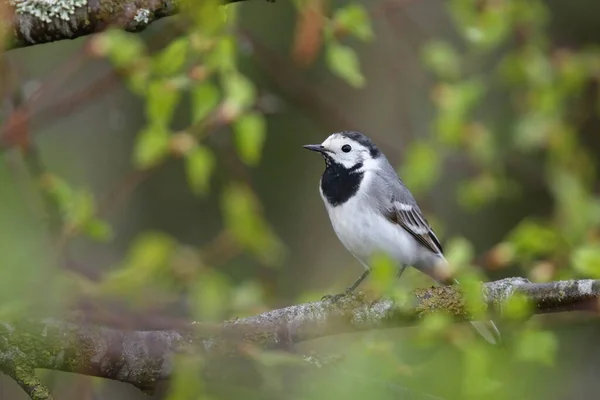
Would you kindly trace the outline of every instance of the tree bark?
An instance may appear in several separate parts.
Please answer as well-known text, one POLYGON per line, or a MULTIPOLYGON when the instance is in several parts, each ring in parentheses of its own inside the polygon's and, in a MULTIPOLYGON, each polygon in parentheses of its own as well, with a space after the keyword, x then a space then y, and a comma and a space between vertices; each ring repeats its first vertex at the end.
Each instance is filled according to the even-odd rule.
MULTIPOLYGON (((56 0, 52 2, 36 0, 0 0, 0 14, 2 19, 6 21, 7 48, 16 48, 68 39, 72 39, 102 31, 108 27, 115 26, 130 32, 137 32, 143 30, 156 20, 176 14, 178 10, 178 0, 56 0)), ((223 3, 233 3, 245 0, 224 0, 223 3)))
MULTIPOLYGON (((408 304, 398 304, 389 299, 370 300, 360 293, 342 299, 334 303, 328 300, 295 305, 250 317, 230 320, 216 325, 193 323, 185 330, 141 331, 124 331, 51 319, 0 324, 0 369, 17 380, 25 388, 42 394, 43 388, 32 372, 36 368, 58 370, 101 377, 129 383, 145 391, 152 391, 158 382, 169 379, 173 371, 173 356, 179 352, 196 352, 211 360, 248 359, 249 348, 289 350, 297 343, 326 336, 359 331, 411 325, 428 314, 443 311, 461 320, 470 320, 462 294, 454 287, 432 287, 415 290, 408 304)), ((580 280, 532 283, 522 278, 509 278, 483 284, 483 302, 502 318, 504 302, 518 293, 530 304, 532 313, 542 313, 578 310, 596 310, 600 292, 600 280, 580 280)), ((307 367, 319 368, 324 364, 313 357, 304 357, 303 362, 307 367)), ((230 372, 225 367, 210 376, 227 381, 230 372)), ((230 363, 210 362, 209 365, 233 365, 230 363)))

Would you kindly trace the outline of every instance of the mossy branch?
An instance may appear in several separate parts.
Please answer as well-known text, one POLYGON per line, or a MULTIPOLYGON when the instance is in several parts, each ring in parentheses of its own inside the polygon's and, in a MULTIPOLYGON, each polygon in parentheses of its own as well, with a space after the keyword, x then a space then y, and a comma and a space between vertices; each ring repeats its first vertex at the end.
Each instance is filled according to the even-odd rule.
MULTIPOLYGON (((4 26, 10 27, 7 31, 9 48, 16 48, 62 40, 72 39, 102 31, 108 27, 113 26, 132 32, 142 31, 156 20, 177 14, 180 0, 56 0, 52 2, 25 0, 0 0, 1 18, 4 18, 4 26)), ((223 3, 233 3, 245 0, 223 0, 223 3)))
MULTIPOLYGON (((274 350, 292 350, 294 344, 325 336, 371 329, 411 325, 426 315, 442 310, 460 319, 469 319, 462 295, 453 287, 432 287, 416 290, 409 304, 399 305, 388 299, 372 301, 360 294, 345 298, 336 303, 321 301, 296 305, 245 318, 241 318, 214 325, 194 323, 186 331, 124 331, 57 320, 28 321, 0 324, 0 369, 14 378, 35 398, 49 398, 47 392, 33 374, 35 368, 58 370, 96 376, 132 384, 145 391, 152 391, 158 382, 169 379, 173 371, 173 357, 179 352, 194 352, 207 359, 205 372, 206 378, 233 381, 240 376, 247 376, 246 366, 251 365, 253 361, 251 348, 274 350), (235 359, 234 363, 222 362, 235 359), (236 364, 236 369, 227 367, 236 364)), ((581 280, 533 283, 521 278, 510 278, 483 284, 484 301, 502 315, 502 304, 517 292, 530 302, 533 313, 542 313, 572 310, 596 310, 600 293, 600 280, 581 280)), ((306 368, 317 368, 314 359, 304 358, 306 368)))

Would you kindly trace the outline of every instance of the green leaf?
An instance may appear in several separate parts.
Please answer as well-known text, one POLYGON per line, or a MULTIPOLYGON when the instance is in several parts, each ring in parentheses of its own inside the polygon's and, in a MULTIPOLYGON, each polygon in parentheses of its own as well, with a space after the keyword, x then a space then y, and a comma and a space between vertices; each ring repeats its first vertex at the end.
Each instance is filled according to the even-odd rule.
POLYGON ((451 47, 448 43, 441 41, 432 41, 425 45, 423 52, 423 61, 425 65, 441 78, 457 78, 460 72, 460 58, 453 47, 451 47))
POLYGON ((216 163, 214 155, 210 151, 209 149, 203 146, 199 146, 186 154, 186 168, 188 181, 195 194, 204 194, 208 189, 211 175, 214 169, 216 163))
POLYGON ((139 35, 125 32, 121 30, 114 29, 102 33, 100 39, 100 45, 108 55, 109 58, 115 66, 122 68, 133 66, 146 57, 146 50, 144 42, 139 35))
POLYGON ((139 168, 148 168, 153 166, 160 162, 169 153, 170 133, 164 126, 156 125, 152 125, 147 127, 139 133, 135 143, 134 154, 134 164, 139 168))
POLYGON ((223 27, 226 26, 226 17, 223 12, 223 4, 221 0, 205 0, 201 1, 193 0, 187 0, 183 3, 186 7, 184 10, 185 14, 193 19, 195 30, 206 36, 216 36, 223 27))
POLYGON ((435 123, 437 133, 440 140, 443 144, 453 145, 457 145, 461 143, 465 131, 466 119, 469 114, 479 103, 485 92, 486 88, 482 80, 478 78, 473 78, 456 84, 441 84, 436 91, 437 95, 435 99, 440 111, 435 123))
POLYGON ((155 72, 160 75, 172 75, 180 71, 186 60, 189 49, 189 37, 182 37, 171 42, 168 46, 155 56, 153 60, 155 72))
POLYGON ((256 92, 255 88, 252 82, 243 75, 237 72, 230 72, 223 75, 222 85, 225 93, 225 100, 226 106, 235 116, 242 112, 253 104, 255 100, 256 92))
POLYGON ((475 254, 475 250, 473 246, 469 241, 464 238, 460 237, 455 237, 448 241, 444 246, 445 252, 445 256, 449 263, 453 268, 459 268, 463 266, 469 265, 473 259, 475 254))
POLYGON ((161 303, 164 299, 168 301, 176 295, 173 276, 170 267, 170 261, 177 247, 177 243, 173 238, 166 234, 158 232, 147 232, 138 236, 130 247, 127 255, 121 266, 108 274, 107 278, 102 281, 100 291, 106 293, 117 294, 137 305, 142 305, 146 307, 161 303))
POLYGON ((532 305, 525 295, 517 292, 512 295, 508 298, 503 301, 503 304, 499 304, 503 311, 503 315, 505 315, 507 319, 511 320, 520 321, 524 321, 529 318, 532 314, 532 305))
POLYGON ((235 134, 235 143, 237 152, 244 163, 250 166, 256 165, 260 159, 263 147, 266 137, 266 123, 264 118, 261 114, 255 113, 248 113, 243 115, 235 121, 233 127, 235 134))
POLYGON ((202 120, 218 105, 220 98, 220 92, 217 86, 216 86, 210 82, 203 82, 192 89, 192 123, 196 124, 202 120))
POLYGON ((231 290, 229 283, 224 275, 211 270, 206 270, 202 276, 193 283, 192 296, 192 302, 194 316, 195 320, 204 321, 212 321, 216 322, 225 318, 225 313, 229 306, 231 290))
POLYGON ((406 185, 416 194, 422 193, 430 189, 439 177, 441 166, 440 161, 442 158, 432 143, 424 141, 414 141, 409 144, 407 149, 404 163, 400 169, 400 175, 404 177, 406 185))
POLYGON ((136 238, 129 251, 125 263, 127 267, 139 270, 150 271, 162 268, 175 249, 176 241, 168 235, 158 232, 147 232, 136 238))
POLYGON ((573 268, 583 276, 590 278, 597 279, 600 277, 600 246, 596 245, 585 245, 575 250, 571 258, 573 268))
POLYGON ((210 69, 214 68, 225 73, 231 73, 236 71, 237 49, 237 45, 234 38, 230 36, 226 36, 219 39, 215 47, 211 50, 207 56, 206 64, 210 69))
POLYGON ((261 260, 266 266, 276 266, 281 262, 284 254, 284 248, 282 243, 262 217, 257 200, 251 190, 243 184, 234 183, 227 186, 223 194, 222 203, 222 207, 226 225, 238 242, 261 260))
POLYGON ((358 58, 354 50, 348 46, 344 46, 334 42, 330 42, 327 47, 327 62, 329 67, 335 75, 345 80, 347 83, 356 88, 363 87, 365 84, 365 79, 361 72, 358 58))
POLYGON ((515 350, 519 358, 524 361, 536 361, 548 365, 553 365, 558 347, 558 344, 556 338, 552 332, 526 330, 522 332, 516 343, 517 346, 515 350))
POLYGON ((154 125, 168 126, 171 121, 175 108, 179 101, 181 96, 180 91, 173 87, 166 85, 164 81, 154 81, 149 84, 146 101, 146 115, 149 120, 154 125))
POLYGON ((109 224, 105 221, 101 220, 97 218, 93 218, 85 224, 84 229, 85 233, 91 238, 98 241, 108 241, 113 237, 113 233, 112 229, 109 224))
POLYGON ((52 174, 48 174, 44 181, 45 187, 49 194, 54 200, 58 205, 61 211, 62 217, 64 217, 67 213, 71 203, 72 203, 73 193, 72 189, 69 186, 64 180, 57 176, 52 174))
POLYGON ((196 352, 193 354, 186 354, 182 352, 177 352, 173 358, 173 369, 172 378, 168 387, 168 393, 165 400, 178 400, 201 399, 207 399, 203 383, 203 379, 200 379, 204 370, 204 366, 203 359, 196 352))
POLYGON ((514 247, 516 254, 521 257, 530 259, 544 256, 550 254, 558 249, 561 242, 560 237, 553 227, 545 223, 529 220, 524 220, 510 233, 509 240, 514 247))
POLYGON ((365 41, 372 40, 374 36, 370 21, 369 15, 364 6, 354 3, 337 9, 333 17, 334 24, 341 26, 347 31, 359 39, 365 41))
POLYGON ((385 294, 395 286, 397 273, 398 273, 398 266, 394 262, 389 255, 382 253, 377 253, 372 256, 369 264, 372 268, 372 282, 375 289, 381 295, 385 294))
POLYGON ((74 192, 70 200, 66 215, 66 221, 73 226, 81 226, 92 217, 95 211, 95 206, 92 194, 86 190, 79 190, 81 191, 74 192))

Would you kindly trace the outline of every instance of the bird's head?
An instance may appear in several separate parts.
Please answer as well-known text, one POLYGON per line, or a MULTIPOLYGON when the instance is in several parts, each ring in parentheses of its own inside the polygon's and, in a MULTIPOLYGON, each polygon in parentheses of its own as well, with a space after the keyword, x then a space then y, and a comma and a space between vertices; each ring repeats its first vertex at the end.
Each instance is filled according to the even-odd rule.
POLYGON ((366 136, 360 132, 352 131, 345 131, 331 134, 323 143, 319 144, 304 145, 303 147, 309 150, 321 153, 325 160, 327 165, 334 163, 339 164, 348 169, 354 168, 358 164, 366 165, 376 160, 381 156, 381 152, 373 142, 366 136))

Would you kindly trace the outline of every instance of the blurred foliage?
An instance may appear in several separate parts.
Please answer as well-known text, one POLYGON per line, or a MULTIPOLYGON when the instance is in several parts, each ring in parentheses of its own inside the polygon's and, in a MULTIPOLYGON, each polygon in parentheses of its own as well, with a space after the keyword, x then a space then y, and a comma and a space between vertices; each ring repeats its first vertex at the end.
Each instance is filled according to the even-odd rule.
MULTIPOLYGON (((223 157, 207 139, 219 128, 229 132, 233 150, 244 169, 259 167, 270 126, 258 104, 260 87, 238 67, 238 59, 244 51, 238 28, 237 4, 224 7, 216 0, 183 2, 179 36, 160 49, 151 49, 140 35, 111 29, 94 37, 91 48, 97 57, 106 58, 124 77, 128 88, 144 102, 145 124, 137 134, 130 163, 139 172, 150 172, 174 160, 181 163, 191 192, 203 199, 210 193, 217 193, 223 227, 205 247, 192 248, 163 232, 145 231, 130 243, 128 253, 96 284, 82 278, 50 273, 51 254, 35 215, 30 215, 19 196, 20 191, 36 191, 52 200, 60 217, 59 235, 63 245, 80 234, 99 242, 111 241, 115 233, 102 217, 95 195, 84 187, 75 187, 51 172, 35 177, 36 187, 20 188, 10 177, 4 164, 0 168, 0 197, 16 209, 0 208, 0 224, 13 227, 13 240, 0 242, 1 317, 44 312, 61 304, 61 297, 50 295, 64 287, 96 299, 106 298, 121 301, 134 309, 161 309, 183 303, 190 319, 216 322, 267 310, 266 288, 257 277, 234 283, 221 267, 232 254, 248 257, 268 270, 284 265, 287 248, 268 221, 251 180, 227 177, 224 182, 213 183, 223 157), (18 293, 33 289, 53 300, 39 306, 18 293), (184 126, 175 116, 187 112, 184 126)), ((445 177, 445 162, 457 156, 468 165, 469 176, 456 186, 453 196, 467 211, 484 211, 495 203, 518 199, 527 183, 515 179, 511 173, 522 168, 548 192, 552 206, 548 214, 522 219, 491 251, 491 269, 513 268, 518 274, 536 280, 600 277, 600 200, 596 194, 597 168, 593 155, 579 133, 587 113, 599 114, 600 100, 591 105, 583 90, 599 78, 600 52, 595 48, 572 49, 553 46, 548 36, 549 8, 542 0, 450 0, 444 3, 459 38, 453 41, 435 37, 423 46, 420 60, 436 80, 431 95, 436 114, 429 133, 406 145, 399 171, 417 197, 430 191, 445 177), (510 101, 490 116, 482 111, 488 98, 504 96, 510 101)), ((258 364, 248 397, 265 398, 264 391, 276 398, 347 399, 446 398, 468 399, 545 398, 556 386, 544 383, 556 378, 555 359, 560 347, 557 338, 537 321, 525 322, 531 311, 523 298, 515 297, 503 305, 505 345, 496 349, 481 342, 466 324, 455 324, 443 313, 426 317, 412 332, 393 332, 391 336, 369 331, 358 339, 336 338, 317 352, 344 354, 341 360, 309 369, 303 356, 247 349, 247 358, 258 364)), ((357 91, 368 84, 357 47, 377 40, 370 7, 353 2, 339 2, 318 19, 323 60, 329 71, 357 91)), ((480 303, 482 271, 475 267, 476 250, 466 237, 453 237, 444 239, 446 256, 458 274, 470 312, 482 318, 488 317, 480 303)), ((212 398, 200 374, 207 361, 187 354, 174 361, 175 376, 166 397, 170 400, 212 398)), ((374 260, 369 289, 393 297, 404 305, 410 292, 395 280, 397 268, 383 256, 374 260)), ((326 7, 309 0, 293 2, 299 16, 309 7, 322 10, 326 7)), ((436 232, 445 232, 444 226, 432 218, 436 232)), ((315 298, 313 293, 304 293, 300 299, 315 298)))

